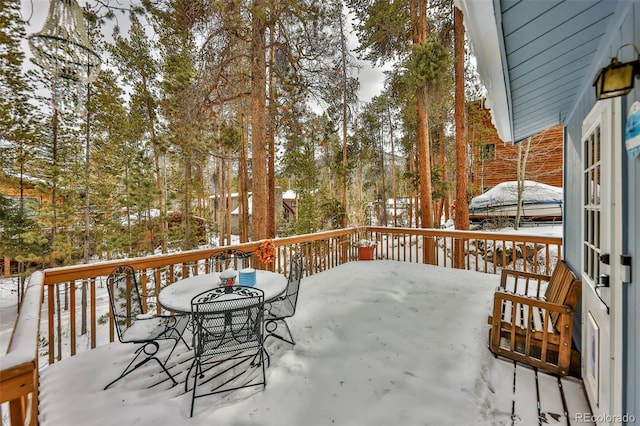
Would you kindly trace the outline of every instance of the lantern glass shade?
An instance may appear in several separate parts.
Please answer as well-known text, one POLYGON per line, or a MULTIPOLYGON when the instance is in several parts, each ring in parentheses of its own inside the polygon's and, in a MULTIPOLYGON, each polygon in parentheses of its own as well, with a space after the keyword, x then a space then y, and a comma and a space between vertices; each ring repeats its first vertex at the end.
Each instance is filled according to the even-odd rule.
POLYGON ((51 0, 48 16, 40 32, 28 35, 28 41, 36 64, 48 72, 54 79, 59 77, 74 82, 92 83, 96 78, 100 70, 101 58, 92 48, 87 32, 82 10, 76 0, 51 0))
POLYGON ((634 83, 634 70, 638 61, 634 61, 625 63, 620 63, 617 58, 613 58, 609 66, 602 69, 598 75, 594 83, 596 91, 596 99, 599 100, 625 95, 633 89, 634 83))

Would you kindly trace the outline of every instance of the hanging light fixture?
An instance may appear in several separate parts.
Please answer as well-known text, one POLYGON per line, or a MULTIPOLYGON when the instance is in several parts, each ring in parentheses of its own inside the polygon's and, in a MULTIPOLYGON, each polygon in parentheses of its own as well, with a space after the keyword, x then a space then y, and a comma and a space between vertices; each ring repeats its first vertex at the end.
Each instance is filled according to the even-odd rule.
POLYGON ((28 41, 36 63, 55 77, 62 77, 77 82, 89 83, 95 80, 99 72, 100 56, 92 49, 84 22, 81 8, 75 0, 51 0, 47 19, 41 31, 28 36, 28 41))
POLYGON ((100 69, 100 56, 92 49, 88 36, 81 9, 75 0, 51 0, 47 19, 40 32, 28 36, 28 41, 36 64, 48 72, 51 78, 52 101, 54 109, 63 109, 86 114, 84 103, 84 85, 92 82, 96 79, 100 69))
POLYGON ((628 94, 634 88, 634 77, 640 76, 640 53, 637 47, 632 43, 628 43, 621 46, 617 51, 615 56, 611 58, 610 64, 606 67, 601 69, 594 82, 596 94, 596 100, 600 100, 612 98, 628 94), (633 46, 638 57, 635 61, 621 63, 617 56, 621 48, 627 46, 633 46))

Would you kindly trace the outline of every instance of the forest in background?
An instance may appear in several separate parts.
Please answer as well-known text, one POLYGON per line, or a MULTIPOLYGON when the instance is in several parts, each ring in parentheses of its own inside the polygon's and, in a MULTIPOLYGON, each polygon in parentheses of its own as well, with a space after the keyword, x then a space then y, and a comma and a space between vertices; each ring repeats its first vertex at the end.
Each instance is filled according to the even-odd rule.
POLYGON ((51 75, 36 66, 25 72, 22 44, 27 36, 18 0, 8 0, 1 3, 0 133, 1 189, 18 188, 13 197, 0 196, 0 255, 17 260, 22 265, 51 266, 231 243, 231 194, 237 192, 241 242, 348 226, 363 226, 374 217, 376 224, 399 225, 387 216, 386 200, 408 200, 407 226, 438 227, 456 198, 457 227, 465 230, 465 203, 478 190, 465 185, 473 165, 470 147, 486 138, 476 123, 472 141, 463 132, 476 113, 463 110, 483 96, 463 41, 462 21, 451 0, 332 0, 325 2, 306 0, 265 1, 145 0, 123 8, 118 1, 90 0, 83 11, 90 43, 102 60, 99 78, 87 84, 51 75), (366 103, 358 102, 357 57, 381 66, 390 64, 383 91, 366 103), (277 221, 276 188, 297 192, 297 215, 289 220, 277 221), (347 40, 353 29, 360 47, 350 51, 347 40), (119 22, 127 19, 128 32, 121 34, 119 22), (35 195, 39 205, 28 202, 35 195))

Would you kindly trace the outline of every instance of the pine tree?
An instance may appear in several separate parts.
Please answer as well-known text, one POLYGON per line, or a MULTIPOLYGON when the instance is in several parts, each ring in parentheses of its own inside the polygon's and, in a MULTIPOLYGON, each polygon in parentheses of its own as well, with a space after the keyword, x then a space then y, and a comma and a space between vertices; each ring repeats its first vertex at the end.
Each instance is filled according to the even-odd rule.
POLYGON ((141 118, 139 130, 148 132, 150 146, 153 158, 153 168, 156 181, 157 206, 160 211, 161 218, 160 234, 159 238, 162 251, 166 253, 166 235, 168 231, 167 223, 164 219, 167 214, 166 185, 166 170, 163 166, 163 160, 167 150, 167 145, 161 133, 161 119, 159 111, 160 95, 160 61, 156 58, 157 46, 146 33, 141 21, 137 16, 132 16, 130 29, 127 38, 118 34, 114 36, 115 42, 109 49, 123 82, 132 89, 131 100, 131 111, 141 118))
POLYGON ((35 107, 30 101, 34 96, 33 90, 23 71, 23 64, 25 57, 20 44, 25 37, 24 22, 19 18, 20 2, 16 0, 0 2, 0 153, 3 164, 2 173, 22 178, 26 171, 31 155, 29 147, 35 138, 35 107))
POLYGON ((0 1, 0 156, 3 166, 0 174, 0 178, 18 186, 19 195, 16 202, 4 197, 0 207, 2 219, 0 229, 0 254, 18 260, 20 273, 25 262, 34 262, 41 261, 45 248, 42 240, 38 235, 36 224, 33 219, 35 206, 28 204, 24 193, 25 183, 30 179, 28 173, 35 151, 33 147, 36 136, 38 114, 30 100, 34 98, 34 92, 23 70, 25 56, 20 45, 25 37, 24 23, 20 17, 20 2, 16 0, 0 1))
MULTIPOLYGON (((137 162, 144 145, 140 140, 140 135, 136 135, 132 129, 144 129, 144 123, 131 124, 137 114, 128 114, 123 89, 119 87, 115 73, 107 68, 101 72, 100 78, 91 86, 93 91, 89 105, 92 112, 91 130, 92 134, 91 176, 90 185, 91 198, 95 201, 91 211, 92 220, 95 225, 92 230, 92 236, 95 242, 97 254, 102 257, 121 257, 127 254, 132 255, 132 247, 138 244, 130 239, 131 229, 127 227, 125 233, 123 220, 127 205, 123 200, 127 200, 126 193, 127 172, 132 162, 137 162)), ((150 164, 144 181, 154 182, 154 168, 150 164)))

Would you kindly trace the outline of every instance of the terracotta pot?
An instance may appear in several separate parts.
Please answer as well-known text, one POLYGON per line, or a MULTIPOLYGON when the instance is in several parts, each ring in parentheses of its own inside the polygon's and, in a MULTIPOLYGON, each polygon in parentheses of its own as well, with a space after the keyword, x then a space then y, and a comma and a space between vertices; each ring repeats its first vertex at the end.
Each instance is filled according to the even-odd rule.
POLYGON ((359 260, 374 260, 374 256, 375 246, 368 247, 364 247, 360 246, 362 247, 358 247, 358 250, 359 260))

